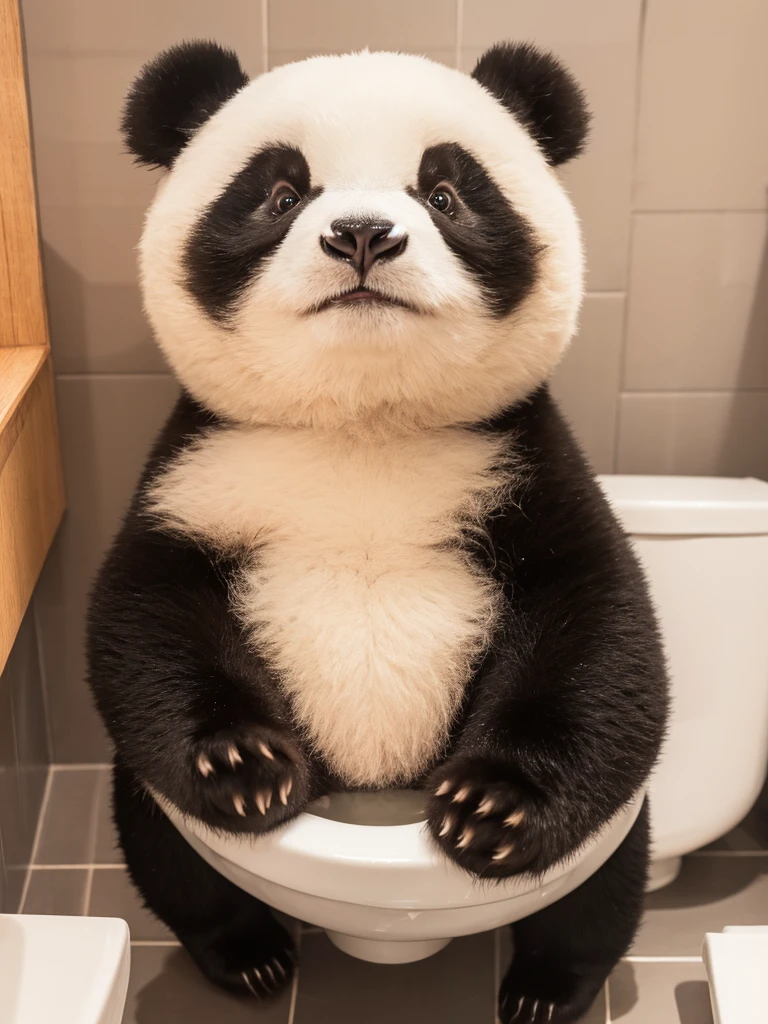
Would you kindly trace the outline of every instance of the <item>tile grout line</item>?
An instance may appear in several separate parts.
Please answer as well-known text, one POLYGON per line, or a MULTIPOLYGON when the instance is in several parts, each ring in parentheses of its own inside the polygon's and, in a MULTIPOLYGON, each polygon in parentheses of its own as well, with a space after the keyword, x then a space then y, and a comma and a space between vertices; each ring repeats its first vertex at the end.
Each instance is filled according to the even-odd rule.
POLYGON ((87 869, 88 873, 86 880, 86 883, 83 902, 83 916, 85 917, 89 916, 92 893, 95 869, 94 865, 89 865, 87 869))
POLYGON ((605 1019, 604 1024, 612 1024, 610 992, 610 976, 604 983, 605 1005, 605 1019))
POLYGON ((295 1012, 297 1002, 299 979, 300 970, 299 961, 301 949, 302 930, 299 926, 296 933, 296 953, 297 963, 292 983, 291 998, 289 1008, 288 1016, 286 1024, 294 1024, 295 1012))
POLYGON ((702 963, 702 957, 697 955, 679 956, 652 956, 629 956, 622 958, 622 963, 702 963))
POLYGON ((705 858, 726 858, 730 857, 737 858, 753 858, 768 857, 768 849, 760 850, 703 850, 695 851, 687 855, 688 857, 705 858))
POLYGON ((110 763, 74 763, 70 764, 52 764, 51 768, 53 772, 87 771, 94 770, 104 771, 113 767, 110 763))
POLYGON ((269 0, 261 0, 261 19, 262 41, 262 74, 268 72, 269 68, 269 28, 268 5, 269 0))
POLYGON ((29 864, 26 873, 18 908, 18 914, 23 913, 32 876, 32 868, 38 853, 43 822, 49 803, 53 777, 53 767, 49 766, 42 800, 31 851, 29 864))
POLYGON ((493 1002, 493 1024, 498 1023, 498 1015, 497 1011, 500 985, 500 930, 498 927, 494 933, 494 979, 493 1002))
POLYGON ((182 948, 182 944, 177 940, 131 940, 130 947, 149 948, 182 948))
POLYGON ((33 864, 29 866, 29 871, 44 871, 48 870, 53 871, 86 870, 90 868, 97 870, 125 870, 126 866, 124 863, 85 863, 63 864, 33 864))
POLYGON ((464 21, 464 0, 456 0, 456 23, 455 66, 457 70, 462 70, 462 49, 464 21))

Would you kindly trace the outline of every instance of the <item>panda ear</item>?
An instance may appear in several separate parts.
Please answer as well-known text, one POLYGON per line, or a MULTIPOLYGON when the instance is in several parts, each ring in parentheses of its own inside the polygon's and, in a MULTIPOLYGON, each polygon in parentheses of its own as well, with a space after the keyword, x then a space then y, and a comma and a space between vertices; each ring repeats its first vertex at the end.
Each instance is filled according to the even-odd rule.
POLYGON ((538 143, 550 165, 557 166, 578 155, 582 150, 588 134, 590 115, 582 89, 573 77, 552 54, 540 51, 530 44, 498 44, 489 49, 479 60, 471 76, 482 85, 518 119, 538 143))
POLYGON ((198 128, 214 114, 222 105, 248 82, 235 53, 212 42, 196 41, 181 44, 163 52, 145 65, 129 91, 122 117, 121 128, 127 146, 141 164, 169 168, 198 128))

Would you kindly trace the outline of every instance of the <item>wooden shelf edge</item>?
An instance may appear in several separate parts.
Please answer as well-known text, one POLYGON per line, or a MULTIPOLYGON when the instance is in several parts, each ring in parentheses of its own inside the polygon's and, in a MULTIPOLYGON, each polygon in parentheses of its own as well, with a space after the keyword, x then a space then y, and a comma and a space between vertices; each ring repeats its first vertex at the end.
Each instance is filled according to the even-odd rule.
POLYGON ((0 673, 4 667, 64 510, 65 498, 56 415, 53 372, 47 347, 36 353, 26 349, 0 349, 0 360, 11 351, 13 363, 19 373, 13 398, 6 378, 0 377, 0 572, 0 673), (23 352, 28 361, 16 362, 17 354, 23 352), (22 386, 22 368, 28 377, 22 386), (36 369, 30 372, 30 368, 36 361, 36 369))

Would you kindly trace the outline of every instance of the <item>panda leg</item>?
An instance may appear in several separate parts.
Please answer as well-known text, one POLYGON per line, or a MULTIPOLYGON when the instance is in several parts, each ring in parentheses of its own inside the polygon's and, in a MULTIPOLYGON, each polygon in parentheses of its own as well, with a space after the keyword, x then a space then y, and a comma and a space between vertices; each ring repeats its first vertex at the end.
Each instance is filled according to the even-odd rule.
POLYGON ((295 948, 292 938, 283 926, 276 921, 267 905, 239 889, 209 866, 190 846, 143 788, 131 771, 116 760, 113 772, 113 813, 129 873, 146 906, 170 927, 210 981, 233 992, 265 998, 277 993, 290 982, 295 967, 295 948))
POLYGON ((502 1024, 570 1024, 580 1019, 594 1002, 612 969, 630 947, 641 919, 647 875, 649 843, 648 804, 647 798, 639 816, 621 845, 601 868, 573 892, 541 911, 511 925, 515 952, 513 960, 501 984, 499 996, 499 1019, 502 1024))

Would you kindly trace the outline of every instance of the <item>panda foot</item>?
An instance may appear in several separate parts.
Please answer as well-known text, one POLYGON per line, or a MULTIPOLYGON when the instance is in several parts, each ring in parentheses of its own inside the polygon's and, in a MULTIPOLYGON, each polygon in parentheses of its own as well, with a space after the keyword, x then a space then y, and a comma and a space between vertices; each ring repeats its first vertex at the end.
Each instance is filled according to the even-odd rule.
POLYGON ((608 972, 600 970, 587 976, 580 976, 551 964, 536 964, 514 961, 502 982, 499 993, 498 1014, 500 1024, 574 1024, 591 1008, 604 983, 608 972))
POLYGON ((546 818, 546 807, 540 795, 531 787, 518 778, 511 778, 509 767, 479 758, 453 757, 434 773, 428 784, 431 794, 428 806, 428 821, 433 837, 445 853, 461 867, 485 878, 500 878, 526 871, 539 871, 547 866, 546 836, 551 827, 546 818))
POLYGON ((237 927, 208 943, 196 935, 185 941, 184 935, 179 936, 190 954, 209 981, 229 991, 263 1000, 272 998, 290 984, 296 965, 296 952, 294 943, 287 930, 270 916, 248 925, 237 927))
POLYGON ((294 741, 285 732, 259 725, 248 724, 221 730, 200 740, 192 751, 193 805, 198 809, 190 811, 209 824, 238 832, 259 832, 267 830, 301 811, 308 800, 308 772, 305 758, 294 741))

